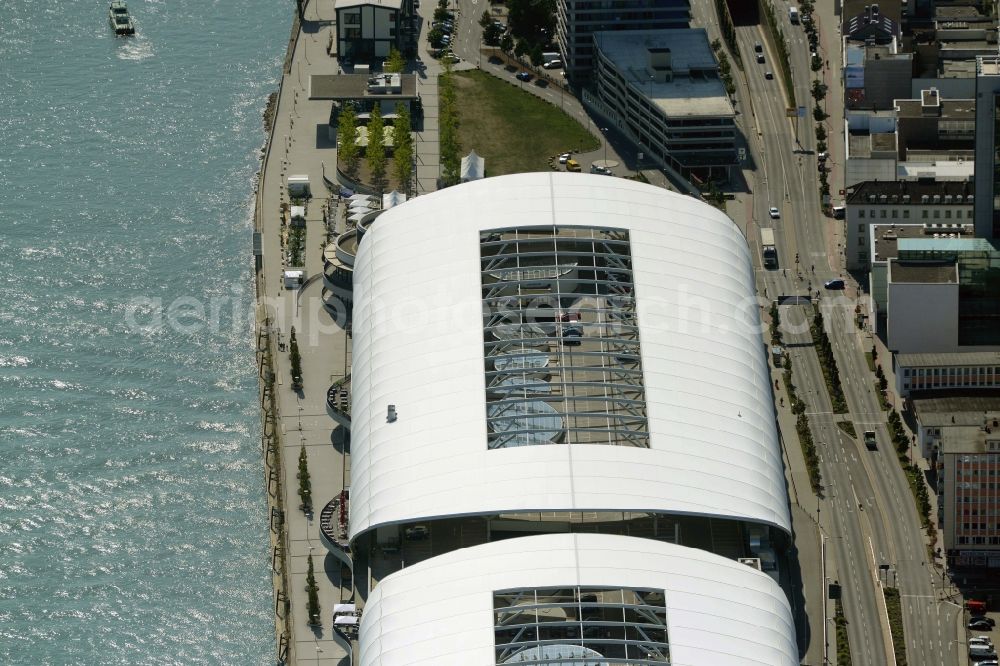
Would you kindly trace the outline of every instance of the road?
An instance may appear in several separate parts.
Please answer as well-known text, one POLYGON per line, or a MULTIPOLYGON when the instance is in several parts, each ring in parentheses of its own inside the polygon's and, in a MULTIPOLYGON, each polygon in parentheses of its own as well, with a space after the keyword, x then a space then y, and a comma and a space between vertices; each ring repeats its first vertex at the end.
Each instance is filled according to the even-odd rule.
MULTIPOLYGON (((834 415, 807 327, 785 333, 800 398, 806 402, 812 434, 820 455, 825 494, 814 507, 828 548, 828 575, 843 583, 843 599, 854 664, 893 664, 884 636, 885 618, 878 581, 900 587, 908 663, 928 666, 962 662, 956 635, 957 606, 942 600, 934 579, 940 575, 928 559, 925 538, 907 482, 893 452, 865 356, 870 344, 854 323, 855 291, 829 292, 821 284, 834 277, 844 277, 839 226, 821 213, 812 120, 788 118, 774 51, 759 26, 737 26, 737 41, 746 72, 740 84, 741 120, 757 168, 744 172, 753 194, 747 205, 747 233, 759 263, 759 235, 753 224, 775 227, 781 270, 758 272, 760 289, 771 298, 783 295, 818 295, 843 382, 849 414, 834 415), (876 430, 880 448, 872 453, 836 426, 839 420, 850 421, 859 435, 865 430, 876 430), (765 64, 757 64, 754 47, 758 42, 764 45, 765 64), (781 219, 770 220, 769 206, 779 207, 781 219), (798 143, 795 138, 795 123, 800 123, 798 143), (767 70, 775 73, 775 79, 764 78, 767 70)), ((789 25, 786 13, 779 11, 788 42, 797 104, 812 109, 810 55, 803 27, 789 25)), ((819 11, 821 55, 839 63, 839 36, 831 7, 819 11)), ((839 127, 843 112, 836 73, 820 71, 830 89, 826 102, 830 128, 839 127)), ((782 307, 783 320, 801 322, 811 309, 805 306, 782 307)), ((836 164, 843 150, 843 137, 830 137, 831 163, 836 164)), ((822 619, 813 617, 818 609, 809 609, 814 636, 820 636, 822 619)), ((836 193, 842 175, 836 169, 830 180, 836 193)))

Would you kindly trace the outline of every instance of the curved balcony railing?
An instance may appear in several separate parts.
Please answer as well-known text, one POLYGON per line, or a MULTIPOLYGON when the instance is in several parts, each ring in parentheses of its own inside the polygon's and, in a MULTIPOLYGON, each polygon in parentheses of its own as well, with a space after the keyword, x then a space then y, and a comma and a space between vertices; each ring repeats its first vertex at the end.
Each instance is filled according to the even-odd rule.
POLYGON ((321 540, 330 552, 347 565, 352 567, 350 555, 350 545, 347 535, 347 494, 345 490, 335 497, 325 505, 320 514, 320 525, 321 540))
POLYGON ((350 375, 348 375, 333 384, 328 390, 327 395, 327 407, 331 415, 337 422, 346 427, 350 428, 351 408, 350 379, 350 375))

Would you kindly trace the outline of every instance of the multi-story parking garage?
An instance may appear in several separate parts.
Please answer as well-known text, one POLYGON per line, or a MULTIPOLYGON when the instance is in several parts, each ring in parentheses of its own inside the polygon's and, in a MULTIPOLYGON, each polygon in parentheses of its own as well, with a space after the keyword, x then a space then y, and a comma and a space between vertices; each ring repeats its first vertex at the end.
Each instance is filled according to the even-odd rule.
MULTIPOLYGON (((339 403, 348 404, 351 433, 350 488, 334 502, 343 530, 329 541, 332 552, 351 561, 358 603, 362 604, 360 663, 549 663, 555 658, 582 663, 692 663, 715 656, 715 634, 693 625, 682 601, 703 586, 707 606, 726 616, 711 599, 725 589, 745 606, 738 615, 767 617, 770 651, 762 660, 749 633, 719 629, 728 663, 794 663, 795 641, 786 600, 776 607, 764 597, 781 595, 782 557, 790 532, 789 510, 748 245, 736 226, 723 213, 695 199, 625 179, 547 172, 484 179, 413 199, 381 214, 366 230, 353 268, 353 363, 349 383, 336 386, 339 403), (452 561, 483 576, 476 608, 491 616, 496 598, 524 598, 511 590, 533 590, 533 614, 558 604, 559 628, 545 639, 537 630, 503 635, 503 649, 492 657, 493 639, 473 645, 445 617, 434 635, 451 646, 387 653, 399 624, 374 621, 411 603, 415 615, 429 610, 394 592, 420 589, 436 611, 451 603, 439 580, 452 561), (641 606, 651 635, 639 635, 629 614, 604 628, 612 608, 641 606), (570 562, 594 551, 607 569, 569 577, 570 562), (739 596, 740 586, 751 579, 765 595, 739 596), (493 568, 498 553, 512 562, 510 571, 493 568), (741 557, 768 575, 739 568, 741 557), (527 560, 552 564, 532 574, 527 560), (636 568, 610 574, 614 562, 636 568), (631 562, 638 543, 648 553, 631 562)), ((475 628, 481 642, 493 635, 494 624, 480 617, 475 628)), ((504 622, 520 623, 518 608, 504 622)))

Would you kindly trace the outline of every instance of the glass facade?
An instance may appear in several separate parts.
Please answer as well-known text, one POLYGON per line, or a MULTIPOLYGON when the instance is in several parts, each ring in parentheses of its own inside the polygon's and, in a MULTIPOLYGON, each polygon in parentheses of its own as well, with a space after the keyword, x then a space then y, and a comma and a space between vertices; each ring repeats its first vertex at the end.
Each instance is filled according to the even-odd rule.
POLYGON ((497 666, 508 664, 573 664, 579 666, 600 666, 669 663, 669 649, 664 590, 656 589, 569 587, 565 588, 503 590, 494 593, 494 620, 495 662, 497 666))
POLYGON ((550 444, 608 444, 648 448, 649 442, 638 325, 636 317, 629 236, 628 230, 568 226, 495 229, 481 232, 481 268, 488 445, 491 449, 550 444))

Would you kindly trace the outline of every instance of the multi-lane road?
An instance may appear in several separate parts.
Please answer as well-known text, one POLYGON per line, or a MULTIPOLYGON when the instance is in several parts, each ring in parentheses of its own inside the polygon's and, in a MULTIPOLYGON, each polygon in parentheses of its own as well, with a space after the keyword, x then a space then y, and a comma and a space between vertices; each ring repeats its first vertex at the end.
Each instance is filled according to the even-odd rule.
MULTIPOLYGON (((820 75, 830 87, 826 104, 831 135, 842 126, 843 113, 837 74, 824 69, 815 76, 809 67, 810 55, 803 27, 790 25, 779 1, 778 11, 788 43, 797 105, 806 106, 809 118, 790 118, 774 50, 759 25, 737 26, 737 41, 745 68, 740 85, 741 124, 753 159, 744 172, 752 196, 746 208, 747 238, 759 248, 759 226, 773 226, 778 244, 780 269, 758 271, 760 290, 772 299, 785 295, 811 296, 820 303, 842 379, 849 413, 834 415, 810 334, 804 325, 787 333, 799 397, 804 399, 821 462, 824 489, 815 506, 828 557, 827 576, 842 583, 844 606, 854 663, 862 665, 893 664, 880 581, 900 588, 908 663, 930 666, 964 663, 964 647, 957 639, 958 606, 944 599, 934 585, 941 575, 931 561, 909 487, 893 450, 865 355, 872 345, 855 323, 856 290, 825 291, 823 282, 844 276, 838 223, 822 214, 810 92, 812 78, 820 75), (837 427, 837 421, 850 421, 858 434, 870 429, 877 432, 878 450, 871 451, 837 427), (755 44, 764 44, 765 64, 756 63, 755 44), (767 210, 773 205, 781 211, 781 219, 771 220, 767 210)), ((830 8, 817 12, 821 35, 821 55, 832 63, 840 62, 837 24, 830 8)), ((822 634, 823 613, 821 608, 808 608, 813 640, 822 634)), ((812 310, 809 306, 782 307, 784 320, 798 322, 812 310)), ((843 138, 830 136, 831 163, 842 153, 843 138)), ((804 570, 820 563, 801 563, 804 570)), ((838 172, 830 180, 838 183, 838 172)))

